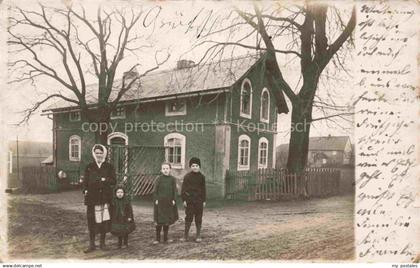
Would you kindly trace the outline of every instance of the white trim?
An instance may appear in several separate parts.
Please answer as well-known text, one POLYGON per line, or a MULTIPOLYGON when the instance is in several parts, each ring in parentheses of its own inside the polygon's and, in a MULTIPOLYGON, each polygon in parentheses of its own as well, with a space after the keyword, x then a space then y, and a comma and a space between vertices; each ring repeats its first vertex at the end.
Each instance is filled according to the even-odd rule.
MULTIPOLYGON (((181 141, 181 164, 179 165, 171 163, 172 168, 177 169, 184 169, 185 167, 186 140, 185 136, 179 133, 168 133, 164 138, 164 145, 167 146, 168 140, 173 138, 178 139, 181 141)), ((167 158, 167 152, 165 149, 165 160, 168 161, 167 158)))
POLYGON ((69 160, 72 161, 80 161, 81 159, 81 137, 77 135, 74 135, 70 136, 68 141, 69 145, 69 160), (72 140, 77 140, 78 152, 78 157, 73 157, 72 154, 72 150, 71 146, 72 144, 72 140))
POLYGON ((267 138, 263 137, 261 137, 258 142, 258 159, 257 157, 258 164, 258 168, 267 168, 268 166, 268 149, 269 143, 267 138), (265 165, 263 165, 260 163, 261 153, 261 143, 264 142, 265 142, 267 146, 266 149, 266 161, 265 165))
POLYGON ((262 122, 269 123, 270 117, 270 93, 267 88, 263 88, 262 93, 261 91, 260 101, 261 99, 260 106, 260 121, 262 122), (267 92, 268 100, 267 106, 268 105, 267 109, 268 115, 267 114, 267 119, 263 119, 262 115, 263 107, 263 96, 264 92, 267 92))
POLYGON ((187 113, 187 103, 185 99, 180 100, 176 99, 174 100, 166 101, 165 104, 165 116, 171 116, 186 115, 187 113), (168 108, 169 104, 175 101, 180 101, 184 103, 184 110, 182 111, 174 112, 170 112, 168 108))
POLYGON ((72 122, 76 122, 81 120, 81 115, 80 111, 70 111, 69 114, 69 121, 72 122), (78 114, 78 118, 76 119, 72 119, 72 116, 70 116, 74 113, 78 114))
POLYGON ((124 139, 125 143, 125 145, 128 145, 128 137, 125 133, 119 132, 113 132, 109 134, 108 133, 107 140, 107 144, 110 145, 111 145, 111 139, 118 137, 124 139))
POLYGON ((251 141, 250 137, 244 134, 243 134, 239 136, 238 141, 238 146, 237 165, 237 169, 238 171, 245 170, 249 170, 250 168, 250 157, 251 145, 251 141), (242 140, 248 141, 248 152, 247 159, 248 157, 247 165, 241 165, 240 163, 240 159, 241 153, 240 155, 241 149, 240 144, 242 140))
POLYGON ((252 115, 252 104, 253 94, 252 85, 251 81, 247 78, 245 78, 242 82, 241 86, 240 97, 240 116, 246 118, 251 119, 252 115), (250 105, 249 114, 243 113, 242 110, 242 100, 244 87, 245 83, 249 83, 250 87, 250 105))
MULTIPOLYGON (((107 135, 107 145, 111 145, 111 140, 114 138, 120 138, 124 139, 126 147, 129 144, 128 143, 128 137, 125 133, 119 132, 113 132, 107 135)), ((124 169, 125 174, 129 173, 128 172, 128 149, 126 148, 125 150, 124 169)), ((125 175, 124 177, 124 181, 125 181, 127 177, 125 175)), ((109 151, 109 154, 113 152, 109 151)))
POLYGON ((120 106, 116 107, 116 110, 111 112, 110 117, 110 119, 125 119, 126 117, 126 107, 124 106, 120 106), (116 114, 117 110, 118 109, 123 109, 123 115, 114 115, 113 117, 112 113, 115 112, 116 114))
POLYGON ((277 138, 277 134, 275 134, 277 133, 273 134, 273 138, 272 155, 272 167, 273 169, 276 168, 277 154, 276 148, 277 138))

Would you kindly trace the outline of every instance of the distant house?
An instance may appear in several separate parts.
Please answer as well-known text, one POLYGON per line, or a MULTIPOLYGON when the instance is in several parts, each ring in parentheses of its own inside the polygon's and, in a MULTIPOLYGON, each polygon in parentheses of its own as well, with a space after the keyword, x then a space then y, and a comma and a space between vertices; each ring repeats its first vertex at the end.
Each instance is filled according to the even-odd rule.
MULTIPOLYGON (((201 65, 197 65, 190 61, 179 61, 175 69, 153 72, 141 78, 140 83, 126 93, 111 117, 111 123, 116 126, 108 136, 108 145, 118 144, 130 147, 141 146, 163 147, 164 159, 172 164, 174 176, 181 178, 188 170, 188 161, 192 156, 200 157, 202 164, 202 171, 206 176, 209 196, 220 197, 224 195, 225 170, 252 170, 260 168, 275 167, 275 138, 277 114, 289 112, 282 94, 277 94, 277 99, 266 81, 263 65, 263 57, 248 56, 224 60, 216 63, 201 65)), ((79 109, 66 103, 56 103, 43 112, 51 114, 53 119, 54 163, 58 169, 82 171, 91 158, 91 149, 94 142, 94 133, 82 130, 85 122, 81 121, 79 109)), ((147 153, 136 156, 131 153, 125 153, 129 163, 155 157, 147 153)), ((96 102, 97 85, 93 85, 89 90, 89 104, 94 106, 96 102)), ((121 79, 114 82, 115 92, 121 84, 121 79)), ((124 172, 124 168, 115 163, 118 171, 124 172)), ((116 96, 114 90, 110 99, 116 96)), ((125 75, 137 75, 135 72, 125 75)))
MULTIPOLYGON (((350 165, 353 164, 354 154, 352 145, 349 136, 322 136, 320 137, 310 137, 309 144, 308 160, 307 165, 309 167, 321 167, 350 165)), ((287 163, 288 152, 289 148, 289 144, 284 144, 277 146, 277 167, 285 167, 287 163)))
POLYGON ((41 160, 41 165, 44 166, 52 166, 53 164, 53 155, 51 155, 49 156, 42 161, 41 160))
POLYGON ((50 155, 52 154, 53 147, 51 142, 46 142, 21 141, 10 141, 8 144, 8 187, 19 187, 21 182, 19 180, 19 176, 23 167, 27 167, 40 166, 42 161, 50 155), (19 167, 19 175, 18 172, 18 165, 19 167))

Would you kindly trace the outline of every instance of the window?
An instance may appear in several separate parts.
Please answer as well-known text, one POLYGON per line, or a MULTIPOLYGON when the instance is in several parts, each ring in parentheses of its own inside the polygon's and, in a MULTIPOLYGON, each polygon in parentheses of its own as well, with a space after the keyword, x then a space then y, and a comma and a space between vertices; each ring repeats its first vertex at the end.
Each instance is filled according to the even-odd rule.
POLYGON ((250 138, 246 135, 242 135, 239 137, 238 146, 238 170, 249 170, 250 166, 250 148, 251 143, 250 138))
POLYGON ((245 79, 242 83, 241 89, 240 106, 240 116, 251 119, 252 107, 252 88, 251 83, 249 79, 245 79))
POLYGON ((177 133, 171 133, 167 135, 166 135, 164 139, 165 151, 165 160, 170 163, 171 163, 172 167, 172 168, 179 169, 183 169, 185 165, 185 136, 181 134, 177 133))
POLYGON ((165 114, 166 116, 181 115, 186 115, 187 106, 185 100, 172 100, 167 102, 166 101, 165 110, 165 114))
POLYGON ((337 151, 332 151, 332 155, 337 155, 337 151))
POLYGON ((265 137, 261 137, 259 141, 258 152, 258 168, 267 168, 268 162, 268 141, 265 137))
POLYGON ((126 114, 125 111, 125 107, 117 107, 111 114, 111 119, 121 119, 125 118, 126 114))
POLYGON ((80 121, 80 112, 78 111, 72 111, 74 112, 70 112, 69 115, 69 121, 80 121))
POLYGON ((269 121, 269 116, 270 110, 269 112, 270 106, 270 98, 269 91, 266 89, 268 88, 264 88, 261 95, 261 99, 260 116, 260 121, 268 123, 269 121))
POLYGON ((81 139, 79 136, 75 135, 74 135, 69 138, 69 160, 72 161, 80 161, 81 157, 81 139))

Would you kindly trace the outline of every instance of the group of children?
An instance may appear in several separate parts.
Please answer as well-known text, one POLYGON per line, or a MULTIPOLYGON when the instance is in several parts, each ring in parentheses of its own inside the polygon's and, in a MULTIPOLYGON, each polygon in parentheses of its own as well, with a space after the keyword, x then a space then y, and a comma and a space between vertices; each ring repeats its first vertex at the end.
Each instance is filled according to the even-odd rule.
MULTIPOLYGON (((176 178, 170 175, 171 167, 170 163, 163 162, 161 166, 161 174, 156 180, 153 197, 154 211, 154 222, 156 226, 156 236, 153 244, 161 243, 161 233, 163 228, 163 242, 166 243, 174 242, 168 236, 169 227, 179 219, 176 201, 176 194, 177 190, 176 183, 176 178)), ((195 218, 196 234, 195 242, 201 242, 201 229, 203 212, 203 208, 206 203, 206 194, 205 177, 200 171, 201 162, 199 158, 194 157, 190 159, 189 164, 191 171, 184 176, 181 192, 181 196, 186 213, 184 234, 180 241, 188 241, 190 228, 193 220, 195 218)), ((123 187, 117 186, 115 190, 111 208, 111 233, 118 237, 118 248, 123 248, 128 246, 128 236, 135 228, 132 206, 129 199, 126 195, 123 187)))

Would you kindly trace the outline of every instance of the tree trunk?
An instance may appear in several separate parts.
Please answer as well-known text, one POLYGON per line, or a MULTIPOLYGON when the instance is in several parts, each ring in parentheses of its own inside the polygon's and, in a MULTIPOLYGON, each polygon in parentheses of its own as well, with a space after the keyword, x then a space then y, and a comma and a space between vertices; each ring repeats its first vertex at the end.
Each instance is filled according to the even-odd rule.
POLYGON ((313 102, 319 79, 319 74, 315 65, 307 67, 305 72, 303 73, 304 81, 300 92, 292 103, 292 108, 291 131, 290 137, 288 158, 287 167, 290 171, 297 174, 301 174, 304 170, 306 166, 308 158, 309 140, 310 128, 312 120, 312 116, 313 102))
POLYGON ((306 116, 302 111, 303 109, 302 104, 294 104, 292 110, 291 133, 290 137, 288 157, 287 168, 290 172, 299 174, 304 171, 307 163, 309 141, 310 125, 311 117, 306 114, 306 116))
POLYGON ((86 113, 86 117, 85 117, 90 124, 94 124, 94 125, 90 130, 92 129, 96 131, 94 131, 95 139, 95 143, 98 144, 107 145, 107 138, 111 128, 110 125, 110 111, 105 107, 100 107, 92 110, 88 110, 86 113))

